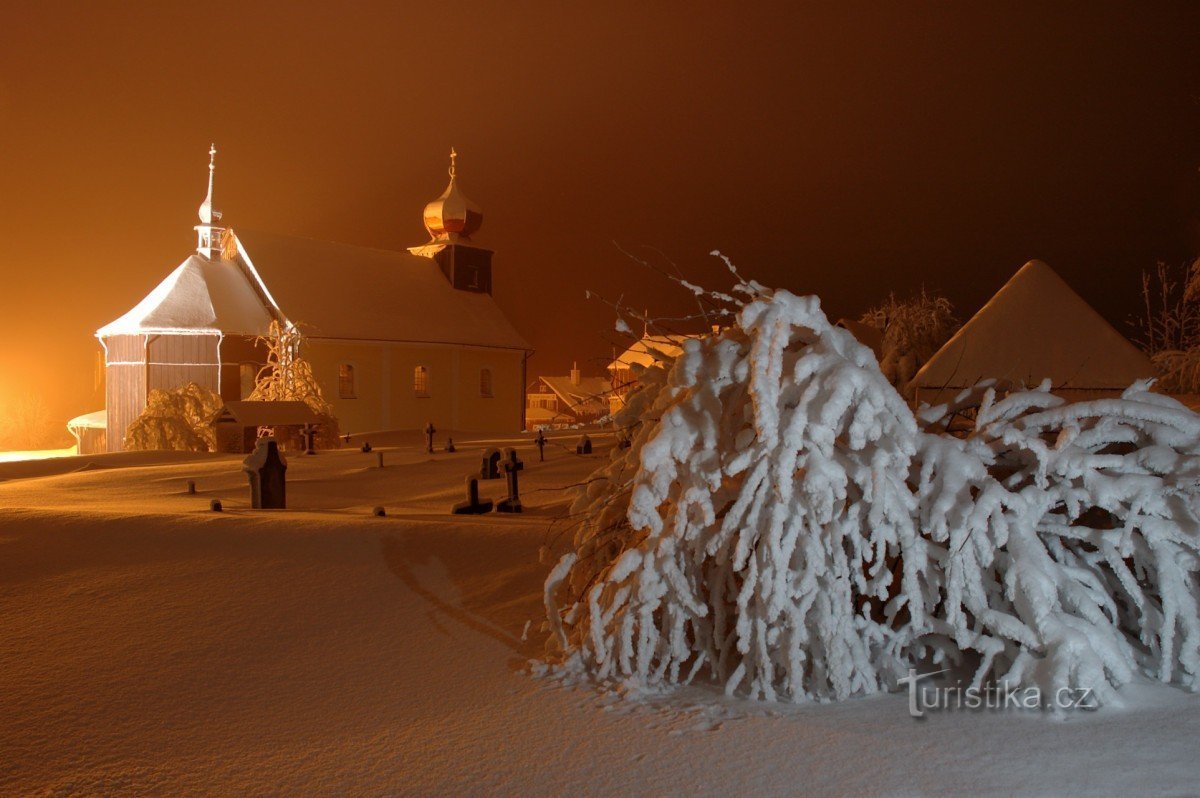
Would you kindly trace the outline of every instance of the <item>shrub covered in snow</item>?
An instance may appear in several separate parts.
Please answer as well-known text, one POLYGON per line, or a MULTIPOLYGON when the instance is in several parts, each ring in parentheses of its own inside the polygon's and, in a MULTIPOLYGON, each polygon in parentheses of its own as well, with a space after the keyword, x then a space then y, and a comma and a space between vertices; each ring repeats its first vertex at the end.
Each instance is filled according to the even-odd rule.
POLYGON ((1200 418, 1172 400, 1135 385, 1121 398, 1068 405, 1044 389, 997 396, 985 389, 971 434, 959 438, 937 431, 949 409, 927 409, 918 420, 881 372, 871 352, 825 318, 816 299, 743 284, 736 325, 708 339, 689 341, 667 373, 648 369, 620 419, 633 441, 582 487, 572 512, 582 518, 572 549, 552 571, 545 592, 555 658, 594 677, 649 688, 713 677, 729 692, 770 699, 837 699, 889 689, 909 667, 925 660, 973 668, 975 683, 1004 679, 1014 686, 1089 687, 1104 696, 1139 672, 1192 688, 1200 687, 1200 418))
POLYGON ((215 433, 210 421, 223 404, 217 394, 194 383, 170 390, 156 389, 150 392, 145 409, 127 428, 123 441, 125 451, 146 450, 211 451, 215 449, 215 433))
POLYGON ((863 314, 860 321, 876 328, 883 333, 882 349, 879 361, 880 368, 891 384, 907 395, 907 386, 926 361, 942 347, 960 326, 947 297, 928 293, 923 289, 918 293, 904 299, 891 295, 882 303, 863 314))

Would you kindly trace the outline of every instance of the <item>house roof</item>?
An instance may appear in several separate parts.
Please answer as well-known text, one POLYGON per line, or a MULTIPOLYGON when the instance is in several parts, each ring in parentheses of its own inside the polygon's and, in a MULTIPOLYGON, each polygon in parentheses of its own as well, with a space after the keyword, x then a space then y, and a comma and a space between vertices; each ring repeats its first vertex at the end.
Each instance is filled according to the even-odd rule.
POLYGON ((453 344, 527 350, 533 347, 515 330, 491 295, 454 289, 434 260, 411 254, 245 230, 236 230, 239 257, 263 285, 268 296, 290 321, 300 326, 309 337, 453 344))
POLYGON ((673 358, 682 353, 682 343, 689 339, 703 337, 699 335, 668 334, 664 335, 645 335, 628 348, 607 367, 609 370, 628 369, 633 365, 650 366, 662 361, 663 356, 673 358))
POLYGON ((1029 261, 917 372, 912 385, 928 389, 969 387, 988 377, 1034 386, 1049 377, 1054 387, 1076 390, 1122 390, 1137 380, 1154 376, 1155 371, 1149 359, 1117 331, 1063 281, 1050 267, 1040 261, 1029 261))
POLYGON ((231 419, 243 426, 284 426, 314 424, 319 423, 319 418, 304 401, 262 401, 241 400, 226 402, 224 406, 215 416, 214 424, 231 419))
POLYGON ((539 376, 542 382, 575 412, 608 412, 607 397, 612 391, 611 379, 607 377, 581 377, 578 385, 572 382, 570 376, 539 376))
POLYGON ((186 259, 144 298, 125 314, 96 331, 97 336, 152 333, 239 334, 254 336, 267 334, 271 316, 246 276, 236 264, 228 261, 213 261, 196 253, 186 259))

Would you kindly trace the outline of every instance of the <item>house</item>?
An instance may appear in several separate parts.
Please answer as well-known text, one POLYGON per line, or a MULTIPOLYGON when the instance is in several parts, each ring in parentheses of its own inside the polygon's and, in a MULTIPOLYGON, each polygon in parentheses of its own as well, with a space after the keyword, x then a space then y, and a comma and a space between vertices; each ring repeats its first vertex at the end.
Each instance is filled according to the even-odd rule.
POLYGON ((984 379, 997 379, 1002 386, 1036 387, 1049 378, 1053 392, 1072 401, 1118 395, 1135 381, 1155 377, 1155 370, 1148 357, 1119 333, 1046 264, 1037 260, 1026 263, 965 325, 924 364, 912 381, 917 403, 941 403, 984 379))
POLYGON ((583 377, 576 363, 568 376, 539 376, 527 389, 526 425, 529 430, 549 428, 559 428, 596 422, 609 413, 608 398, 612 391, 611 379, 607 377, 583 377))
POLYGON ((431 421, 439 428, 473 430, 518 430, 524 427, 526 364, 533 349, 510 323, 492 297, 492 251, 473 239, 483 221, 482 212, 459 190, 453 150, 447 189, 424 208, 423 221, 431 239, 403 253, 225 227, 213 197, 215 148, 210 148, 208 193, 200 208, 196 250, 131 310, 95 333, 105 351, 107 449, 119 451, 126 428, 144 409, 149 392, 195 382, 219 394, 227 403, 248 397, 265 359, 264 337, 272 321, 300 329, 308 337, 302 351, 345 432, 420 427, 431 421))

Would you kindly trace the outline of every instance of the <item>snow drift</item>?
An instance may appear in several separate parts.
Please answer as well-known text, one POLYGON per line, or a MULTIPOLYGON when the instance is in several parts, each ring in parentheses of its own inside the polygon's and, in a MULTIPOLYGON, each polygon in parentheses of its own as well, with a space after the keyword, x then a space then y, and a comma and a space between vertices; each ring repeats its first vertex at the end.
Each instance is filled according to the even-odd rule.
POLYGON ((977 410, 963 431, 961 407, 926 408, 918 419, 882 374, 871 352, 825 318, 817 300, 742 282, 736 325, 707 339, 688 341, 668 372, 649 368, 617 421, 631 441, 579 491, 572 512, 582 519, 571 551, 558 562, 545 585, 553 657, 567 668, 646 690, 712 677, 729 692, 767 699, 838 699, 890 689, 908 668, 926 662, 970 668, 976 685, 997 680, 1016 686, 1092 688, 1103 699, 1138 673, 1195 690, 1200 684, 1200 418, 1175 401, 1135 384, 1121 397, 1067 405, 1044 387, 997 397, 986 385, 960 399, 977 410), (957 419, 959 435, 943 431, 957 419))

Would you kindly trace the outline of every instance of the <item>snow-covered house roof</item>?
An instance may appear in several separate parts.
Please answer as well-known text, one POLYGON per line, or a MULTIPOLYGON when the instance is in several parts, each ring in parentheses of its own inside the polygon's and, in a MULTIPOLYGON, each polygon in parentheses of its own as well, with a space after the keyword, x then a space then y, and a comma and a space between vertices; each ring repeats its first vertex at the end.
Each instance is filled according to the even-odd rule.
POLYGON ((1154 376, 1155 370, 1147 357, 1115 329, 1062 280, 1047 264, 1037 260, 1026 263, 919 371, 911 384, 921 389, 962 389, 988 377, 1033 386, 1049 377, 1055 389, 1082 390, 1123 390, 1135 381, 1154 376))
POLYGON ((630 346, 606 368, 611 371, 631 368, 634 364, 646 367, 661 362, 664 356, 672 359, 682 353, 682 343, 691 338, 698 338, 703 336, 680 334, 650 335, 647 334, 630 346))
POLYGON ((235 263, 210 259, 194 253, 185 260, 153 290, 127 313, 99 329, 96 334, 100 337, 129 334, 164 334, 185 332, 191 334, 239 334, 251 336, 265 335, 272 317, 247 277, 235 263))
POLYGON ((539 378, 574 414, 601 413, 607 412, 608 406, 607 396, 612 392, 611 380, 607 377, 580 377, 578 383, 573 382, 571 376, 540 376, 539 378))
POLYGON ((454 344, 525 350, 533 348, 512 326, 494 299, 488 294, 454 289, 435 260, 413 254, 237 229, 235 235, 239 260, 259 279, 269 299, 311 338, 326 338, 454 344))

